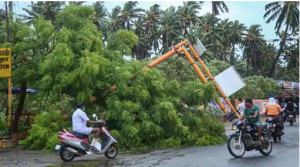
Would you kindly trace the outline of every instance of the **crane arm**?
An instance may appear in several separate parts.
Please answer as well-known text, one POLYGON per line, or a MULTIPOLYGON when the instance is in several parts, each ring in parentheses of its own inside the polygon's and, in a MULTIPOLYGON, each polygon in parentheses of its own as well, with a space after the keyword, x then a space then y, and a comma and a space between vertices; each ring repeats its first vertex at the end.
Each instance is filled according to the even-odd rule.
MULTIPOLYGON (((180 53, 183 52, 195 70, 197 74, 203 83, 205 84, 208 82, 204 75, 199 68, 190 54, 187 50, 183 45, 187 44, 195 57, 206 73, 209 77, 209 79, 213 82, 216 87, 218 91, 225 100, 237 118, 241 117, 240 116, 238 112, 237 112, 235 108, 231 103, 229 99, 227 98, 225 94, 212 75, 204 63, 199 56, 194 48, 190 42, 186 39, 177 45, 170 51, 158 58, 153 61, 148 65, 143 67, 143 71, 146 69, 154 67, 158 64, 164 61, 169 58, 176 53, 180 53)), ((224 113, 227 113, 227 111, 223 103, 218 99, 217 102, 220 107, 224 113)))

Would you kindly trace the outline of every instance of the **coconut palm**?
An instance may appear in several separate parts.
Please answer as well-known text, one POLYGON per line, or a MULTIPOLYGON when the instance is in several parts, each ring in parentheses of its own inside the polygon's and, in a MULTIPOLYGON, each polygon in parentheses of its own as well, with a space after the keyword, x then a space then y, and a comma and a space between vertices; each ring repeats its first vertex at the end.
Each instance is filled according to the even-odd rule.
POLYGON ((150 58, 152 52, 149 52, 154 49, 155 54, 159 47, 157 38, 154 34, 157 32, 159 24, 159 20, 160 12, 161 12, 159 4, 155 4, 150 7, 150 9, 146 11, 143 17, 138 19, 138 21, 134 24, 136 25, 135 32, 138 36, 139 40, 138 44, 133 47, 135 48, 132 48, 132 52, 137 60, 145 59, 146 58, 150 58))
POLYGON ((265 19, 268 18, 266 22, 266 23, 270 23, 272 21, 276 20, 275 29, 276 29, 276 33, 279 33, 284 23, 285 25, 285 34, 282 38, 280 42, 280 47, 277 54, 276 58, 274 61, 272 68, 271 68, 269 73, 269 77, 272 77, 273 74, 276 66, 276 64, 283 51, 285 45, 286 39, 288 32, 288 30, 291 30, 294 34, 294 32, 299 31, 299 12, 298 5, 299 7, 299 2, 295 1, 285 1, 281 2, 277 1, 279 2, 273 2, 266 5, 265 8, 266 12, 264 16, 265 19))
POLYGON ((94 24, 97 26, 100 31, 104 31, 105 29, 106 23, 107 25, 106 21, 107 23, 107 19, 108 13, 107 15, 107 10, 104 6, 104 2, 102 1, 97 1, 97 2, 93 4, 93 6, 95 13, 93 20, 94 24))
POLYGON ((277 50, 275 45, 273 44, 275 43, 269 43, 267 44, 262 46, 262 51, 263 57, 260 58, 262 58, 261 63, 261 75, 266 76, 267 76, 270 68, 271 68, 272 64, 273 63, 276 56, 276 52, 277 50))
POLYGON ((230 56, 230 64, 233 64, 233 62, 236 57, 235 58, 236 45, 240 45, 241 44, 243 35, 247 29, 247 27, 243 24, 236 20, 233 23, 232 21, 229 28, 230 30, 230 32, 228 36, 229 40, 228 38, 230 44, 232 48, 230 56))
POLYGON ((154 4, 154 5, 150 7, 150 10, 147 10, 145 13, 144 19, 145 25, 147 36, 151 36, 151 35, 155 29, 152 29, 153 26, 157 27, 158 19, 159 15, 161 10, 160 11, 160 6, 158 4, 154 4))
POLYGON ((53 24, 54 23, 55 17, 60 10, 61 10, 63 5, 65 5, 65 2, 61 1, 39 1, 35 3, 31 1, 31 5, 27 6, 31 8, 30 10, 23 8, 23 10, 29 15, 18 15, 20 16, 30 24, 32 24, 36 18, 40 15, 43 15, 46 20, 50 20, 53 24))
MULTIPOLYGON (((213 25, 218 23, 221 20, 219 19, 213 19, 213 17, 211 13, 208 13, 203 16, 200 17, 198 34, 198 38, 209 48, 211 48, 213 42, 212 38, 213 34, 213 25)), ((222 40, 222 36, 219 36, 219 34, 215 34, 219 42, 220 41, 222 40)), ((218 28, 219 27, 215 28, 218 29, 218 28)), ((216 56, 214 55, 213 55, 214 57, 216 56)))
POLYGON ((219 50, 219 54, 218 56, 220 60, 228 61, 227 56, 230 54, 229 49, 231 48, 230 37, 229 39, 231 32, 230 30, 232 22, 228 19, 222 20, 216 25, 217 30, 214 32, 223 38, 217 42, 220 43, 221 48, 216 49, 219 50))
POLYGON ((134 31, 137 36, 139 37, 139 41, 138 42, 132 49, 132 57, 138 59, 136 60, 140 60, 151 57, 151 53, 149 52, 152 48, 152 44, 151 35, 150 37, 147 33, 147 26, 145 20, 145 18, 138 18, 138 19, 135 23, 136 27, 134 31))
POLYGON ((160 43, 162 46, 161 51, 158 52, 165 53, 169 51, 171 46, 177 42, 179 42, 178 38, 180 35, 181 27, 178 14, 176 10, 175 11, 175 7, 172 6, 170 7, 164 11, 161 12, 159 19, 159 23, 160 25, 157 31, 154 35, 158 40, 159 38, 160 43))
POLYGON ((244 57, 246 60, 247 58, 247 62, 251 64, 253 68, 253 73, 255 74, 259 74, 259 70, 261 70, 261 63, 262 51, 262 47, 265 43, 265 39, 264 41, 263 36, 261 33, 262 29, 260 25, 251 25, 245 34, 244 33, 245 36, 242 42, 242 46, 244 57))
POLYGON ((135 21, 139 18, 143 16, 144 9, 135 7, 138 5, 138 1, 128 1, 128 2, 124 4, 123 9, 119 6, 115 7, 112 12, 112 18, 116 20, 116 26, 119 26, 123 29, 131 30, 134 22, 135 21))
POLYGON ((183 6, 180 6, 178 7, 179 17, 183 32, 183 36, 184 38, 188 35, 192 35, 190 34, 189 34, 189 30, 193 23, 193 25, 195 25, 200 22, 199 17, 197 14, 200 12, 198 12, 201 8, 201 4, 202 6, 203 2, 192 1, 189 1, 187 2, 183 2, 183 6))
MULTIPOLYGON (((221 12, 224 13, 224 12, 228 13, 229 11, 228 7, 227 6, 224 1, 212 1, 212 12, 213 20, 215 20, 215 16, 220 14, 221 12)), ((213 25, 213 52, 215 56, 215 40, 214 23, 213 25)))

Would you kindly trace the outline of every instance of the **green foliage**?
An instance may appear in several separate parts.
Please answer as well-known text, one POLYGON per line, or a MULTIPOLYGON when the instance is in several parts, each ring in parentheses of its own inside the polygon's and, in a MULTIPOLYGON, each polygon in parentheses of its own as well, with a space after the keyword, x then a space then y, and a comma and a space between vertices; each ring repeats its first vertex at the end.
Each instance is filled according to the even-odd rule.
POLYGON ((72 5, 65 8, 62 12, 57 15, 57 23, 61 26, 62 30, 57 34, 56 46, 52 53, 50 53, 40 65, 40 73, 44 76, 42 80, 45 90, 52 90, 59 94, 63 92, 76 98, 81 101, 88 100, 92 96, 95 86, 94 81, 103 74, 103 67, 109 63, 102 55, 103 45, 101 38, 101 34, 93 24, 91 20, 93 13, 93 8, 72 5))
POLYGON ((6 118, 4 113, 2 112, 0 112, 0 128, 1 130, 6 128, 6 118))
MULTIPOLYGON (((88 115, 104 110, 107 114, 107 124, 112 134, 118 141, 121 147, 128 149, 143 147, 160 147, 197 146, 219 144, 225 141, 224 125, 219 122, 219 117, 210 115, 204 116, 202 111, 198 110, 193 111, 184 110, 181 103, 184 102, 191 106, 206 104, 219 97, 213 84, 202 84, 195 71, 183 55, 173 56, 153 69, 142 71, 142 67, 150 62, 150 60, 139 61, 133 60, 128 61, 123 58, 124 55, 145 58, 150 47, 162 54, 168 51, 175 43, 187 38, 204 37, 203 43, 210 49, 212 17, 209 13, 199 21, 196 14, 201 5, 196 2, 186 3, 178 11, 173 7, 161 12, 158 6, 141 19, 140 14, 143 10, 137 8, 137 2, 131 2, 124 6, 124 11, 116 9, 111 17, 111 21, 106 22, 105 14, 98 7, 96 13, 91 6, 70 5, 50 16, 36 12, 40 15, 34 19, 34 24, 29 26, 18 19, 10 24, 10 30, 12 34, 12 44, 4 43, 0 46, 11 46, 13 51, 13 82, 17 85, 24 81, 29 85, 40 89, 41 93, 32 99, 35 113, 42 111, 37 117, 36 122, 30 130, 30 136, 20 144, 25 148, 52 150, 58 141, 57 132, 70 126, 70 121, 75 101, 89 101, 91 96, 95 96, 98 102, 94 104, 87 103, 87 109, 88 115), (61 116, 67 112, 69 120, 63 121, 61 116), (110 91, 111 86, 117 84, 117 91, 110 91), (159 49, 158 41, 163 44, 159 49), (185 16, 193 16, 190 20, 185 16), (193 24, 193 28, 188 26, 193 24), (138 23, 133 20, 137 19, 138 23)), ((216 48, 218 54, 209 56, 216 56, 221 60, 213 59, 205 60, 205 64, 214 76, 233 65, 248 74, 250 67, 245 67, 245 59, 238 59, 235 55, 236 45, 240 45, 243 37, 237 33, 231 33, 231 29, 225 26, 226 20, 217 24, 218 29, 216 33, 217 43, 216 48), (236 36, 228 36, 232 34, 236 36)), ((264 98, 278 90, 275 81, 258 76, 245 78, 246 87, 234 95, 238 97, 264 98)), ((244 55, 246 61, 251 61, 253 55, 244 55)), ((246 28, 238 29, 242 33, 246 28)), ((1 24, 1 30, 5 28, 1 24)), ((0 32, 1 37, 5 36, 0 32)), ((259 29, 256 34, 260 34, 259 29)), ((199 65, 203 73, 207 76, 199 65)))
POLYGON ((7 125, 6 121, 6 117, 4 113, 2 112, 0 112, 0 136, 8 135, 8 130, 6 125, 7 125))
MULTIPOLYGON (((201 103, 206 103, 217 97, 214 87, 210 84, 204 85, 198 80, 188 82, 182 85, 175 80, 171 81, 167 81, 157 69, 151 69, 138 74, 129 86, 126 79, 118 81, 118 89, 107 98, 107 123, 109 128, 113 129, 112 133, 123 147, 129 149, 139 147, 174 147, 184 145, 202 145, 201 141, 197 144, 197 140, 190 141, 190 136, 195 138, 201 138, 204 133, 198 132, 194 132, 199 126, 203 126, 204 132, 208 134, 210 129, 214 130, 217 129, 221 132, 213 136, 218 138, 218 142, 210 142, 207 144, 215 144, 223 141, 224 126, 220 126, 216 118, 211 117, 217 123, 208 126, 201 114, 193 114, 188 111, 187 114, 192 114, 196 119, 194 124, 183 123, 183 118, 179 117, 178 111, 181 107, 181 101, 185 101, 189 104, 194 105, 201 103)), ((130 62, 123 65, 122 73, 126 74, 128 70, 132 70, 136 67, 136 62, 130 62)), ((123 76, 125 75, 117 73, 115 77, 123 76)))
POLYGON ((35 124, 33 124, 31 129, 29 130, 30 136, 24 140, 19 143, 23 148, 36 149, 41 150, 39 149, 52 150, 58 142, 57 132, 67 127, 65 123, 62 119, 62 113, 59 111, 52 110, 54 111, 45 111, 40 113, 42 114, 37 115, 35 122, 35 124))
POLYGON ((270 95, 276 93, 280 91, 280 87, 278 86, 276 81, 272 79, 263 77, 264 76, 250 76, 252 77, 248 77, 244 78, 244 82, 246 83, 246 86, 233 95, 234 98, 244 98, 261 99, 265 99, 269 98, 270 95))
POLYGON ((138 38, 136 34, 131 31, 124 30, 120 30, 110 36, 108 40, 108 44, 107 49, 109 50, 113 50, 115 49, 121 53, 121 54, 130 55, 132 54, 131 49, 138 41, 138 38))

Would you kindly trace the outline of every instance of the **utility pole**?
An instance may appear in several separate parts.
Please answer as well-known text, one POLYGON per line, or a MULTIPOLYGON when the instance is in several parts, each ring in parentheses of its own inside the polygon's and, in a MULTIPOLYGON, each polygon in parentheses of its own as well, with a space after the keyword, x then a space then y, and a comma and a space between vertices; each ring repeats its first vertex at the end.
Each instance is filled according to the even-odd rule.
MULTIPOLYGON (((12 119, 13 121, 12 106, 12 90, 11 73, 8 79, 8 110, 9 114, 8 115, 8 119, 10 123, 10 130, 9 128, 10 132, 10 138, 12 135, 13 126, 12 119)), ((9 28, 9 24, 8 9, 8 5, 7 1, 5 1, 5 5, 6 25, 7 40, 8 44, 10 41, 9 28)), ((10 51, 11 53, 11 50, 10 51)), ((11 57, 10 58, 11 60, 11 57)))

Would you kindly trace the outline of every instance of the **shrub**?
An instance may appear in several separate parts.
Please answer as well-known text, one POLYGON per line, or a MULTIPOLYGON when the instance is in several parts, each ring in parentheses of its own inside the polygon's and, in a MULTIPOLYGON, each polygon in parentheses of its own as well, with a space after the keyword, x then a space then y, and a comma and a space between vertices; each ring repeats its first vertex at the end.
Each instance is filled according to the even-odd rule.
POLYGON ((31 129, 29 131, 30 135, 24 140, 19 143, 24 148, 40 150, 42 149, 47 150, 52 150, 58 142, 58 139, 57 132, 61 131, 63 128, 67 128, 66 124, 62 119, 62 115, 61 111, 57 111, 53 110, 55 111, 50 111, 48 112, 44 111, 37 115, 36 117, 35 124, 33 124, 31 129))

